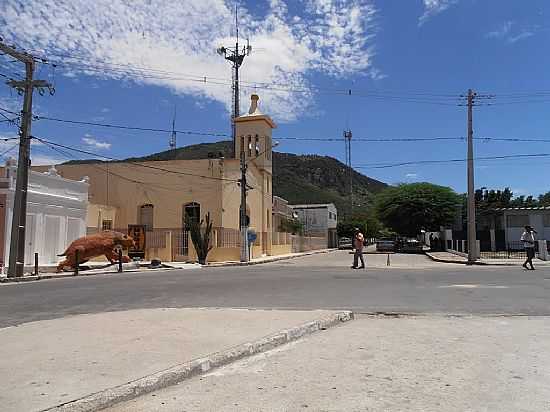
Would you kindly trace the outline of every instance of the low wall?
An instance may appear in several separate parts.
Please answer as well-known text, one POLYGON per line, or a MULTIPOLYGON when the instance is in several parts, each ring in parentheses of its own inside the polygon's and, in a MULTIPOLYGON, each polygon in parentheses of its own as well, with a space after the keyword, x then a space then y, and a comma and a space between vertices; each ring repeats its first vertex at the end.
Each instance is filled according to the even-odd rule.
POLYGON ((227 247, 225 248, 213 248, 208 255, 207 262, 212 262, 233 261, 240 261, 240 247, 227 247))
POLYGON ((270 254, 274 256, 288 254, 292 253, 292 245, 288 244, 290 245, 272 245, 272 254, 270 254))

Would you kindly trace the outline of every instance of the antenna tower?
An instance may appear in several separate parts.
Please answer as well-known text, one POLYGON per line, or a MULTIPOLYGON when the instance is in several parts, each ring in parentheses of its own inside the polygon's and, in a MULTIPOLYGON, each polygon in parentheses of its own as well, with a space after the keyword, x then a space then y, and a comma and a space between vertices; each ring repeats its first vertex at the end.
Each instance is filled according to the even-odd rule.
POLYGON ((236 5, 235 10, 235 24, 236 42, 234 47, 226 47, 222 46, 217 49, 217 52, 232 64, 232 113, 231 117, 233 146, 233 157, 236 158, 238 154, 236 151, 236 143, 237 139, 236 134, 235 118, 239 117, 240 113, 239 94, 239 69, 243 62, 245 57, 250 55, 252 48, 248 40, 247 41, 247 45, 240 48, 239 43, 238 7, 236 5))
POLYGON ((176 152, 177 138, 177 134, 175 130, 176 112, 176 107, 174 107, 174 114, 172 124, 172 131, 171 136, 169 140, 169 147, 172 152, 174 159, 176 158, 176 152))

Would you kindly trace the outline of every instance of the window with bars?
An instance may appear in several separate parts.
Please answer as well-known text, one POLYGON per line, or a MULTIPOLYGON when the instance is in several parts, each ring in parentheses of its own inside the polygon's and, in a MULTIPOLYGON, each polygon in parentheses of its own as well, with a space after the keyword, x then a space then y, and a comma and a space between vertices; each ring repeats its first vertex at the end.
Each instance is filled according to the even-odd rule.
POLYGON ((141 206, 140 205, 139 218, 138 220, 139 224, 144 225, 146 231, 152 231, 153 229, 154 210, 154 206, 151 204, 145 204, 141 206))
POLYGON ((112 220, 102 220, 102 229, 103 231, 108 230, 112 230, 113 228, 113 224, 112 220))

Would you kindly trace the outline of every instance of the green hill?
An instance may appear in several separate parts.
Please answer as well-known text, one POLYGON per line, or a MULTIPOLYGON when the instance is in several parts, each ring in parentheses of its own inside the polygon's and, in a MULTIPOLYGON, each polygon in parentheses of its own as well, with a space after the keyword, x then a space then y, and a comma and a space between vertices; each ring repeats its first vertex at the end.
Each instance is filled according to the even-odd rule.
MULTIPOLYGON (((336 159, 328 156, 310 155, 302 155, 274 152, 273 157, 273 190, 274 194, 288 200, 291 204, 308 203, 334 203, 340 212, 344 212, 349 209, 349 175, 347 166, 336 159)), ((180 159, 184 160, 225 157, 230 156, 231 148, 231 141, 222 141, 214 143, 206 143, 188 146, 176 149, 175 153, 169 150, 145 156, 126 159, 128 161, 146 161, 180 159)), ((369 203, 371 195, 380 191, 386 187, 385 183, 370 178, 354 170, 353 174, 354 204, 359 208, 365 207, 369 203)), ((90 162, 86 160, 82 161, 73 161, 69 163, 90 162)))

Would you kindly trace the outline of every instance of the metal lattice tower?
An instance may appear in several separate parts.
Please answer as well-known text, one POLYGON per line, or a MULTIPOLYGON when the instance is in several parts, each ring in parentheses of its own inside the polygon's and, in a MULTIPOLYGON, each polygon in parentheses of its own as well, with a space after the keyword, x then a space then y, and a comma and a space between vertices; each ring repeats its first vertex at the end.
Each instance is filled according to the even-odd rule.
POLYGON ((169 147, 173 154, 174 160, 176 156, 177 138, 177 134, 175 130, 176 112, 176 108, 174 108, 174 114, 172 124, 172 132, 169 141, 169 147))
POLYGON ((236 152, 236 140, 237 142, 236 129, 234 119, 240 116, 239 91, 239 69, 243 62, 246 56, 250 55, 252 48, 247 39, 247 45, 240 48, 239 42, 238 10, 236 6, 235 13, 235 22, 236 42, 234 47, 225 47, 223 46, 217 49, 217 52, 227 60, 232 63, 232 108, 233 108, 231 117, 233 146, 233 157, 236 158, 238 154, 236 152))

